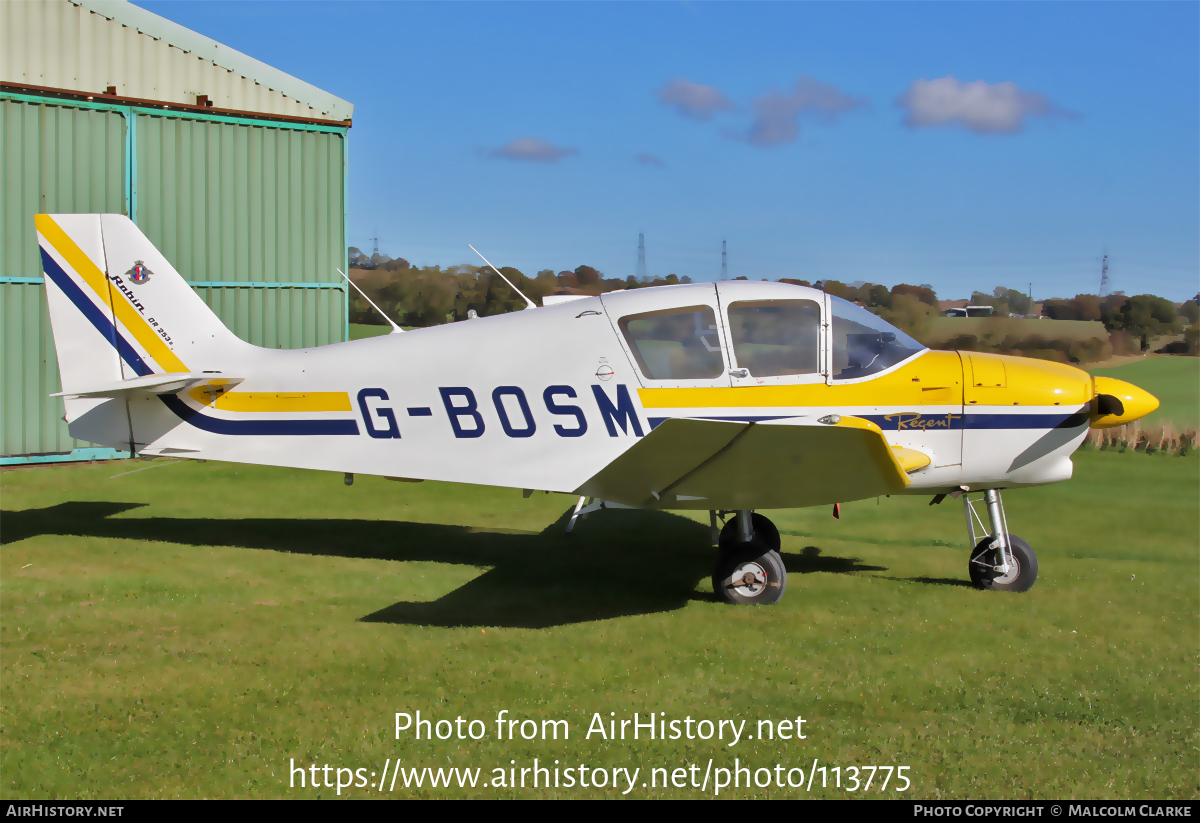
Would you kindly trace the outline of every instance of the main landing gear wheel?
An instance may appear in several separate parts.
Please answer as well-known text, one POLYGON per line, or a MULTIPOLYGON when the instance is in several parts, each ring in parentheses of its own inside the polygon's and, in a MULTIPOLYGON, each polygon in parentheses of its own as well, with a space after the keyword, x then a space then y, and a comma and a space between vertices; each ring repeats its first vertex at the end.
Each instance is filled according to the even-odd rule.
POLYGON ((1008 550, 1009 558, 1008 569, 1002 573, 994 569, 1000 562, 999 550, 991 548, 994 538, 989 535, 978 543, 972 553, 969 565, 969 573, 972 583, 979 589, 999 591, 1024 592, 1032 587, 1038 575, 1038 562, 1034 552, 1027 542, 1020 538, 1010 534, 1008 538, 1008 550))
MULTIPOLYGON (((781 545, 781 540, 779 532, 775 525, 766 517, 758 513, 752 513, 751 521, 756 540, 760 540, 773 550, 779 552, 781 545)), ((723 553, 737 548, 740 544, 738 519, 740 514, 729 519, 724 525, 720 533, 718 544, 719 548, 723 553)))
POLYGON ((721 553, 715 565, 713 576, 713 588, 718 597, 725 602, 733 604, 771 604, 780 600, 786 590, 787 572, 779 553, 756 537, 752 542, 737 545, 721 553))

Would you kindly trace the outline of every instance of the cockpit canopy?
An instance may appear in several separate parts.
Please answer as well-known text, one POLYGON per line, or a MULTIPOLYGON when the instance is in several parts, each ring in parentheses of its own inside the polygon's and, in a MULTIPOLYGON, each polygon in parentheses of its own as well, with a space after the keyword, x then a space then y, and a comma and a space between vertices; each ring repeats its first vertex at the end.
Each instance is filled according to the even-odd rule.
POLYGON ((735 385, 753 385, 860 379, 882 372, 923 351, 925 347, 908 335, 860 306, 810 288, 775 283, 723 282, 603 295, 604 305, 616 322, 622 341, 642 378, 657 385, 721 381, 735 385))

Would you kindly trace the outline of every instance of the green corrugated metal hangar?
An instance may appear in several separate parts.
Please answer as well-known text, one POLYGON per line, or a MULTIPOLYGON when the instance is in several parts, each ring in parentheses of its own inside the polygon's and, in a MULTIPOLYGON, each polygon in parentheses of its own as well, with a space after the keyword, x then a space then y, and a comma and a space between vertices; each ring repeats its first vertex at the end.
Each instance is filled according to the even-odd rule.
POLYGON ((2 465, 128 456, 69 437, 61 401, 48 395, 61 390, 33 220, 36 213, 121 213, 129 216, 236 334, 258 346, 291 348, 321 345, 347 339, 348 294, 335 269, 346 270, 346 166, 352 104, 122 0, 0 0, 0 234, 0 317, 3 321, 0 390, 2 465))

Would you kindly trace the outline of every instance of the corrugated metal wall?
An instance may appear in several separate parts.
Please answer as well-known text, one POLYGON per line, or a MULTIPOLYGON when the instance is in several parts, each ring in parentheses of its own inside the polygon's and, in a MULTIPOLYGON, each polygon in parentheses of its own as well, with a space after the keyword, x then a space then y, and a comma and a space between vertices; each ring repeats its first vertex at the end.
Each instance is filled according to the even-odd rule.
MULTIPOLYGON (((125 154, 126 120, 120 113, 0 100, 0 133, 3 137, 3 156, 0 160, 0 232, 3 238, 0 272, 2 278, 39 280, 43 272, 32 218, 39 212, 126 212, 125 154)), ((61 400, 47 396, 60 390, 58 367, 47 311, 44 287, 39 283, 0 282, 0 320, 3 324, 0 384, 0 447, 3 455, 63 452, 91 445, 69 438, 61 400)))
POLYGON ((339 281, 336 269, 344 266, 344 136, 336 133, 285 129, 138 114, 136 121, 136 223, 185 278, 194 282, 236 282, 256 285, 241 287, 197 287, 225 324, 242 338, 259 346, 290 348, 320 345, 345 340, 345 292, 323 288, 271 288, 264 284, 319 284, 339 281))
POLYGON ((329 282, 340 279, 335 270, 343 265, 343 136, 336 134, 138 115, 136 123, 137 185, 136 223, 189 281, 329 282))
POLYGON ((0 283, 0 321, 3 325, 0 365, 4 372, 0 381, 0 406, 3 455, 21 455, 66 452, 91 445, 71 438, 62 416, 64 412, 62 400, 48 396, 61 390, 58 367, 46 304, 45 291, 42 285, 0 283))
POLYGON ((243 339, 256 345, 273 348, 301 348, 327 344, 345 339, 345 295, 341 291, 323 288, 263 288, 197 287, 197 291, 215 311, 225 325, 243 339))
POLYGON ((5 140, 0 165, 0 228, 4 241, 0 271, 0 319, 4 320, 0 404, 3 457, 68 451, 89 445, 68 438, 61 402, 47 395, 60 390, 43 285, 13 280, 41 280, 41 266, 33 223, 34 214, 82 212, 132 213, 136 223, 238 336, 261 347, 290 348, 322 345, 346 339, 346 297, 334 268, 345 266, 345 133, 306 126, 282 127, 257 121, 156 115, 139 108, 76 107, 68 104, 0 98, 0 132, 5 140), (126 156, 135 158, 127 170, 126 156))
POLYGON ((0 166, 0 224, 3 234, 3 252, 0 258, 0 275, 10 277, 40 277, 42 273, 34 226, 35 213, 105 212, 127 214, 125 162, 126 120, 119 112, 41 105, 0 99, 0 132, 3 136, 3 157, 0 166))

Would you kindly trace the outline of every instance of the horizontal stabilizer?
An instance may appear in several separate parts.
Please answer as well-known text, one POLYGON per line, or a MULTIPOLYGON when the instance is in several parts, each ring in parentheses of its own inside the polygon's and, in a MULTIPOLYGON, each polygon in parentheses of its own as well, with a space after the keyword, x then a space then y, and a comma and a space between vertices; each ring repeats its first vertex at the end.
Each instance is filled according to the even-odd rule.
POLYGON ((795 420, 752 423, 690 419, 667 420, 580 487, 575 493, 646 508, 685 509, 757 509, 807 507, 901 492, 910 484, 904 468, 876 424, 861 418, 843 416, 834 424, 795 420))
POLYGON ((178 373, 155 374, 93 386, 83 390, 55 393, 52 397, 105 398, 124 397, 134 393, 157 394, 177 394, 186 390, 211 385, 215 391, 223 391, 242 382, 244 378, 226 376, 218 373, 206 372, 176 372, 178 373))

